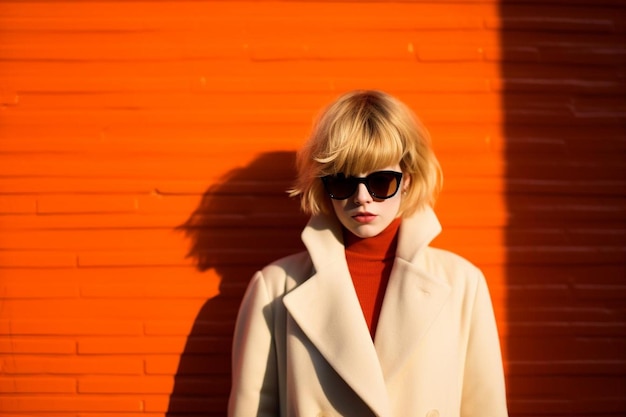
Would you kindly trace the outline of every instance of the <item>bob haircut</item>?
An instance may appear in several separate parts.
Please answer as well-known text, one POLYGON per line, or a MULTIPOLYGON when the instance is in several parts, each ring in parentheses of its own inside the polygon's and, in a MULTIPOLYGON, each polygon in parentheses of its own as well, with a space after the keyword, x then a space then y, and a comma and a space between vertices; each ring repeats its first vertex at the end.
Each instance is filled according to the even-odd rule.
POLYGON ((379 91, 353 91, 340 96, 321 113, 308 140, 297 153, 297 176, 295 185, 289 192, 290 196, 301 196, 301 210, 310 215, 333 213, 332 205, 320 177, 342 173, 348 176, 357 176, 399 164, 405 178, 410 176, 409 186, 404 188, 399 214, 403 217, 409 216, 426 205, 433 205, 442 185, 442 172, 438 161, 432 149, 429 133, 410 109, 396 98, 379 91))

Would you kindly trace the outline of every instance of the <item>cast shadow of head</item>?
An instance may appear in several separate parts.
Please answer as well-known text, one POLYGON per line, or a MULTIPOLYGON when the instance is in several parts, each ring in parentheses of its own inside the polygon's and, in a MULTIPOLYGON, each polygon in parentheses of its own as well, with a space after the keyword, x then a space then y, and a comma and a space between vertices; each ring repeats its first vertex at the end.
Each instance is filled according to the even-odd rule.
POLYGON ((256 270, 281 257, 303 250, 300 233, 306 222, 305 216, 300 212, 298 199, 288 198, 286 192, 295 177, 295 152, 273 152, 260 155, 247 166, 230 171, 219 183, 209 188, 203 195, 201 202, 185 223, 178 227, 190 240, 189 256, 195 261, 197 269, 202 272, 214 269, 221 281, 218 295, 206 301, 196 317, 179 362, 166 416, 225 416, 230 384, 230 356, 233 330, 238 307, 248 282, 256 270))

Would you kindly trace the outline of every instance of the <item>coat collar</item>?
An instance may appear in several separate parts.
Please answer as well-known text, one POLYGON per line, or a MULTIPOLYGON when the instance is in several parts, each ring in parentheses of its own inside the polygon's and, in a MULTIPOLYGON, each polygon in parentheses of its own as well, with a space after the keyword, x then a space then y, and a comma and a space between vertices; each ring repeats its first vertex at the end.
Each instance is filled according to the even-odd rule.
POLYGON ((429 275, 419 264, 420 251, 440 232, 441 228, 432 209, 428 208, 402 221, 395 261, 386 292, 376 333, 376 339, 373 343, 352 283, 345 257, 340 223, 333 217, 321 215, 312 217, 301 235, 311 257, 315 272, 308 280, 284 297, 284 303, 289 313, 314 345, 336 371, 378 416, 389 416, 391 411, 386 384, 402 367, 443 306, 449 292, 448 285, 436 277, 429 275))

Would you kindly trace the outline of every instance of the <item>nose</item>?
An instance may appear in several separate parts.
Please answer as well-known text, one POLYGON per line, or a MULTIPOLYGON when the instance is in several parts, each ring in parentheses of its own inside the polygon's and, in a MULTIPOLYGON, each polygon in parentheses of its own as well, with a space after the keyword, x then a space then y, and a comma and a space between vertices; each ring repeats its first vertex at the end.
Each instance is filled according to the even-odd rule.
POLYGON ((357 205, 361 205, 372 202, 372 197, 369 192, 366 186, 363 183, 359 183, 356 191, 354 195, 354 201, 357 205))

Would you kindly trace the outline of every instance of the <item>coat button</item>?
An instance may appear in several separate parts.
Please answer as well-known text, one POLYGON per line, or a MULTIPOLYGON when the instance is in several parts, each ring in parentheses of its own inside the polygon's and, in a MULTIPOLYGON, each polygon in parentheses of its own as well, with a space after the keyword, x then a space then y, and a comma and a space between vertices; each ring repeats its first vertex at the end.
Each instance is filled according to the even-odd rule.
POLYGON ((435 409, 434 409, 427 412, 426 417, 439 417, 439 411, 435 409))

